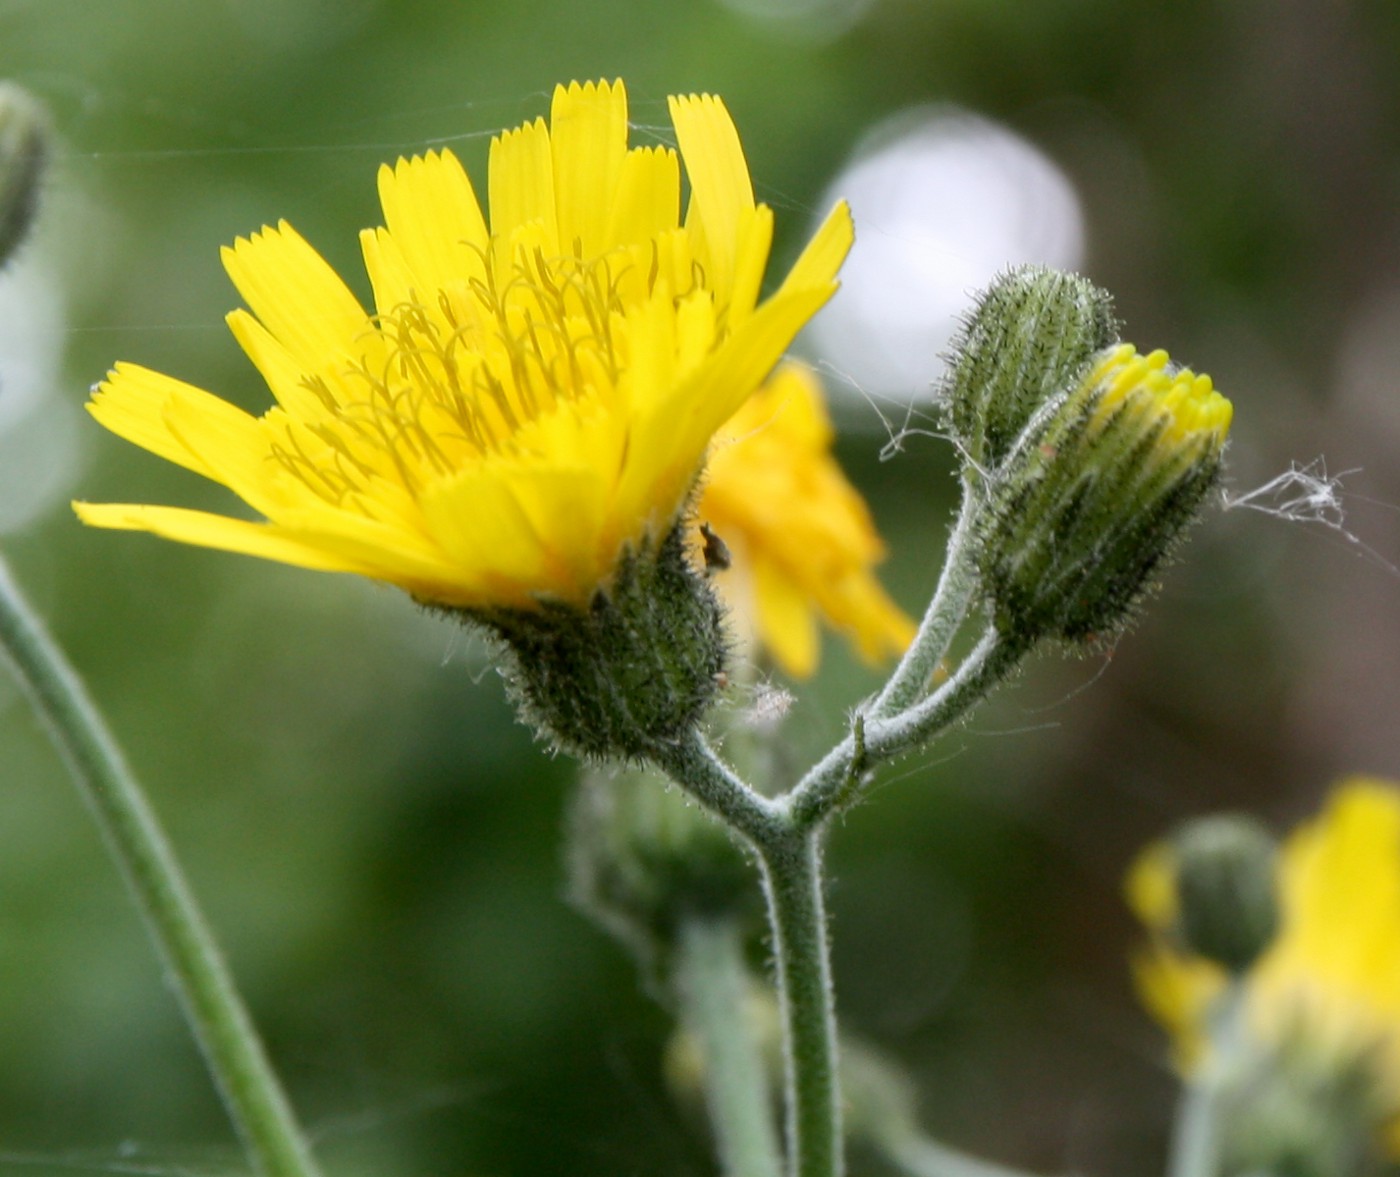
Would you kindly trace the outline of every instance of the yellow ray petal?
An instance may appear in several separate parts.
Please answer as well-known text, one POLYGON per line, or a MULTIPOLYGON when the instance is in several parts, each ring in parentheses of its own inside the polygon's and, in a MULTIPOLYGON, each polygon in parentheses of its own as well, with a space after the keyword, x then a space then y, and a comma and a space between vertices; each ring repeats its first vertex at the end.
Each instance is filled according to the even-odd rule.
POLYGON ((268 227, 221 250, 226 271, 254 314, 293 355, 306 371, 315 371, 353 350, 353 341, 364 332, 368 316, 333 268, 284 220, 274 229, 268 227))
POLYGON ((71 504, 80 520, 91 526, 114 529, 144 531, 178 542, 255 556, 313 570, 370 573, 368 567, 284 533, 272 526, 190 509, 132 504, 96 504, 78 501, 71 504))
POLYGON ((680 200, 680 170, 678 156, 669 148, 640 148, 628 151, 621 166, 616 195, 608 212, 609 219, 606 237, 609 245, 648 243, 657 235, 676 229, 679 224, 680 200))
POLYGON ((721 99, 708 94, 670 97, 669 106, 680 150, 714 269, 711 285, 725 293, 731 288, 735 270, 735 251, 740 219, 754 204, 751 181, 737 131, 721 99))
POLYGON ((386 165, 379 169, 378 187, 387 227, 419 287, 418 299, 431 302, 434 292, 455 282, 476 280, 482 276, 487 240, 486 224, 469 177, 454 154, 445 150, 407 160, 400 158, 392 169, 386 165))
POLYGON ((291 414, 304 419, 314 419, 321 415, 325 407, 320 397, 309 389, 305 382, 307 375, 292 354, 252 315, 240 308, 226 315, 226 322, 239 345, 263 377, 279 404, 291 414))
POLYGON ((215 481, 223 481, 219 473, 170 426, 169 413, 173 405, 187 410, 190 415, 208 420, 211 428, 222 430, 239 444, 247 444, 257 426, 256 420, 242 410, 201 389, 152 370, 120 361, 97 387, 86 408, 104 427, 145 449, 215 481))
POLYGON ((170 397, 165 405, 164 416, 168 429, 189 451, 202 461, 211 478, 227 487, 260 513, 267 514, 275 508, 277 500, 269 494, 270 475, 276 470, 276 462, 268 447, 265 432, 257 419, 231 406, 228 411, 211 412, 209 402, 189 397, 170 397))
POLYGON ((809 290, 767 300, 725 342, 720 351, 688 378, 670 386, 662 398, 636 404, 636 420, 632 423, 630 452, 638 456, 625 469, 618 491, 619 510, 645 519, 649 499, 655 502, 658 512, 673 510, 691 487, 710 437, 764 379, 801 326, 831 294, 829 290, 809 290))
POLYGON ((622 82, 556 86, 552 105, 550 137, 560 252, 585 257, 601 256, 610 244, 607 232, 613 202, 627 152, 627 97, 622 82))
POLYGON ((481 579, 499 603, 527 607, 536 592, 561 594, 559 571, 552 564, 525 510, 497 471, 477 469, 469 469, 429 489, 422 499, 424 515, 430 535, 455 564, 480 571, 481 579))
POLYGON ((432 306, 433 292, 420 291, 417 277, 404 257, 398 240, 385 229, 361 230, 360 237, 361 251, 372 288, 377 311, 381 321, 411 303, 423 304, 425 297, 432 306))
POLYGON ((730 293, 726 321, 730 329, 738 326, 751 312, 757 301, 772 242, 773 218, 771 209, 764 205, 760 205, 740 216, 737 233, 733 285, 730 293))
POLYGON ((772 563, 760 558, 754 562, 754 594, 759 634, 763 642, 786 672, 795 677, 809 677, 815 670, 819 655, 820 639, 815 612, 807 594, 772 563))
POLYGON ((504 132, 492 140, 489 153, 489 188, 490 228, 493 236, 507 241, 521 227, 537 223, 542 230, 545 248, 550 257, 561 254, 557 232, 555 187, 549 133, 542 118, 516 129, 504 132))
POLYGON ((849 208, 845 201, 841 201, 832 210, 816 233, 802 252, 781 286, 779 292, 823 285, 833 281, 854 240, 854 227, 849 208))

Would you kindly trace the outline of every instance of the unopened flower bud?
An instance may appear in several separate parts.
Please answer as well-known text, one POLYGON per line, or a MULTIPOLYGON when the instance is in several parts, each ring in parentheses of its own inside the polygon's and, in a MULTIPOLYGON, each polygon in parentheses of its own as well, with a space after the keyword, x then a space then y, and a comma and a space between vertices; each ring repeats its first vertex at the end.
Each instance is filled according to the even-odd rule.
POLYGON ((660 981, 671 952, 679 921, 693 917, 756 916, 752 869, 724 826, 659 776, 647 770, 624 770, 614 774, 595 770, 584 774, 571 814, 567 843, 571 899, 581 910, 627 947, 651 980, 660 981))
POLYGON ((1220 1172, 1232 1174, 1286 1174, 1295 1177, 1380 1177, 1394 1173, 1393 1148, 1384 1147, 1387 1125, 1393 1124, 1393 1096, 1377 1072, 1374 1055, 1360 1050, 1350 1054, 1324 1049, 1293 1026, 1287 1039, 1273 1049, 1256 1049, 1238 1060, 1219 1094, 1222 1116, 1220 1172))
POLYGON ((940 393, 951 431, 971 461, 982 467, 995 467, 1006 457, 1036 411, 1075 383, 1094 355, 1117 339, 1110 294, 1077 275, 1037 266, 1022 266, 1003 273, 984 291, 950 348, 950 363, 940 393))
POLYGON ((1277 846, 1274 837, 1256 821, 1243 815, 1218 815, 1191 821, 1173 837, 1178 910, 1177 933, 1187 950, 1223 966, 1232 973, 1243 974, 1275 939, 1280 925, 1275 863, 1277 846))
POLYGON ((48 152, 49 120, 43 107, 24 89, 10 82, 0 82, 0 264, 6 262, 26 236, 35 216, 40 185, 48 152))
POLYGON ((1009 639, 1027 646, 1044 637, 1080 644, 1110 638, 1127 623, 1150 578, 1191 521, 1217 478, 1232 412, 1231 403, 1212 388, 1210 378, 1170 364, 1164 351, 1141 356, 1131 344, 1120 344, 1100 352, 1076 384, 1033 418, 993 478, 979 528, 979 565, 999 630, 1009 639))
POLYGON ((720 606, 711 585, 688 560, 680 522, 656 549, 627 552, 608 586, 599 590, 587 607, 545 600, 532 609, 464 610, 466 616, 500 636, 511 658, 504 675, 524 721, 560 749, 587 761, 643 761, 693 731, 720 688, 727 651, 720 606))

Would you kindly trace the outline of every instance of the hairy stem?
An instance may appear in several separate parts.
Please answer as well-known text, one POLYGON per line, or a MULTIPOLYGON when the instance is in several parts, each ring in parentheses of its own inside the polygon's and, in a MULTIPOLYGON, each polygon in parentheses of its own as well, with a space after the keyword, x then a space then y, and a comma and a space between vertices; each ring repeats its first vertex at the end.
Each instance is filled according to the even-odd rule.
POLYGON ((796 831, 758 846, 769 909, 784 1030, 784 1069, 787 1104, 788 1171, 791 1177, 840 1177, 844 1167, 836 1027, 821 868, 821 831, 796 831))
POLYGON ((899 714, 882 719, 859 715, 853 733, 830 751, 781 801, 794 823, 804 828, 814 828, 859 798, 865 787, 864 774, 868 768, 924 744, 945 730, 985 697, 1019 663, 1024 651, 1005 641, 995 630, 989 630, 952 676, 932 694, 899 714))
POLYGON ((257 1171, 267 1177, 317 1177, 316 1164, 209 929, 198 908, 160 825, 83 683, 24 598, 4 562, 0 560, 0 642, 23 688, 64 756, 143 915, 232 1120, 257 1171))
POLYGON ((868 711, 869 718, 887 718, 909 707, 924 693, 946 657, 953 639, 966 617, 977 583, 977 576, 973 563, 972 526, 978 504, 975 485, 965 480, 961 505, 949 540, 945 562, 938 584, 914 640, 868 711))
POLYGON ((760 862, 768 910, 784 1031, 784 1081, 789 1173, 792 1177, 840 1177, 843 1167, 836 1036, 821 869, 822 829, 797 827, 782 801, 770 801, 747 787, 696 735, 685 744, 658 747, 653 756, 677 783, 718 814, 746 840, 760 862))
POLYGON ((767 1072, 748 1009, 750 980, 744 957, 741 931, 732 919, 691 916, 680 922, 674 981, 684 1025, 697 1040, 702 1053, 706 1099, 723 1173, 728 1177, 780 1177, 783 1165, 772 1113, 767 1072))

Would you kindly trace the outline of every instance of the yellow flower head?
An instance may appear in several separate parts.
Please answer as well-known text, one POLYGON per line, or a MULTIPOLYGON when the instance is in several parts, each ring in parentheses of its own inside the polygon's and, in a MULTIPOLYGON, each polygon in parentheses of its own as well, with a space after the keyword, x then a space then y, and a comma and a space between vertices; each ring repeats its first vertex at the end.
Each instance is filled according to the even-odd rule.
MULTIPOLYGON (((1280 1047, 1286 1039, 1343 1068, 1364 1063, 1390 1117, 1389 1152, 1400 1158, 1400 791, 1391 783, 1355 777, 1337 787, 1320 817, 1298 828, 1283 844, 1279 858, 1280 929, 1276 939, 1244 976, 1246 1026, 1265 1047, 1280 1047)), ((1135 963, 1135 977, 1143 1002, 1172 1035, 1180 1068, 1189 1074, 1208 1060, 1207 1020, 1226 980, 1222 969, 1177 947, 1169 934, 1176 917, 1173 854, 1160 844, 1144 852, 1128 875, 1129 903, 1154 935, 1135 963)))
POLYGON ((814 672, 819 656, 818 616, 849 636, 862 656, 871 661, 902 652, 914 635, 915 625, 883 591, 871 568, 885 554, 866 507, 829 452, 834 436, 815 376, 803 364, 787 363, 723 426, 712 451, 698 513, 734 552, 734 566, 717 579, 723 593, 786 672, 798 677, 814 672))
POLYGON ((145 504, 74 504, 82 520, 323 570, 352 572, 397 584, 422 601, 459 608, 532 608, 545 599, 580 605, 605 586, 626 552, 661 541, 690 493, 712 436, 762 381, 797 332, 835 290, 835 274, 853 238, 849 212, 838 205, 771 298, 758 300, 772 235, 772 210, 756 203, 737 133, 721 101, 709 95, 670 99, 678 149, 628 146, 627 96, 620 82, 557 87, 550 116, 502 134, 490 144, 487 217, 461 164, 446 150, 380 168, 379 191, 386 225, 360 235, 376 310, 369 314, 323 259, 286 222, 237 241, 222 258, 248 308, 227 316, 234 335, 269 386, 278 404, 257 418, 189 384, 135 365, 119 363, 93 395, 92 415, 118 435, 231 488, 266 522, 145 504), (681 222, 681 159, 689 180, 688 209, 681 222))

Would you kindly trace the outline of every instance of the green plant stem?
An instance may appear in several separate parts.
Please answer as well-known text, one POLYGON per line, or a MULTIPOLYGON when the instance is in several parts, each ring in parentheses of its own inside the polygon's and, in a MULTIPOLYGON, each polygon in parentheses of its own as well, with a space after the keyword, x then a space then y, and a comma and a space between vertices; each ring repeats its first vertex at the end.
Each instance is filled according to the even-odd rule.
POLYGON ((1173 1131, 1168 1173, 1169 1177, 1216 1177, 1218 1142, 1216 1095, 1212 1085, 1193 1081, 1184 1088, 1179 1104, 1173 1131))
POLYGON ((698 1042, 703 1056, 704 1087, 723 1173, 728 1177, 780 1177, 783 1165, 772 1113, 766 1066, 751 1023, 749 976, 744 956, 741 930, 733 919, 689 916, 680 920, 674 980, 683 1023, 698 1042))
POLYGON ((772 801, 747 788, 696 733, 684 744, 658 747, 653 754, 661 768, 744 837, 757 856, 761 868, 777 970, 778 990, 784 1029, 784 1078, 788 1173, 793 1177, 839 1177, 843 1168, 836 1034, 820 862, 822 829, 796 827, 782 800, 772 801))
POLYGON ((954 674, 929 696, 899 714, 885 718, 868 718, 858 714, 855 730, 814 766, 780 802, 798 827, 815 828, 837 811, 855 802, 866 787, 867 768, 928 742, 964 715, 1012 671, 1026 651, 989 629, 954 674))
POLYGON ((964 478, 961 506, 949 540, 943 571, 915 638, 876 699, 867 710, 868 719, 887 718, 909 707, 923 695, 946 657, 954 637, 965 619, 977 585, 971 533, 979 502, 974 484, 964 478))
POLYGON ((821 867, 821 850, 828 818, 864 790, 868 766, 928 741, 966 712, 1011 671, 1025 653, 990 629, 953 675, 932 694, 896 715, 868 720, 858 713, 852 734, 816 765, 790 793, 770 800, 749 787, 715 755, 698 733, 679 743, 659 745, 651 751, 656 764, 743 837, 757 854, 762 870, 777 970, 784 1029, 784 1069, 789 1173, 794 1177, 839 1177, 843 1168, 838 1056, 821 867))
POLYGON ((791 1177, 840 1177, 844 1167, 836 1024, 821 870, 821 831, 795 831, 758 847, 770 916, 784 1034, 784 1075, 787 1123, 788 1171, 791 1177))
POLYGON ((257 1171, 267 1177, 316 1177, 318 1169, 224 962, 154 814, 85 686, 24 598, 4 562, 0 560, 0 641, 24 689, 64 756, 147 923, 232 1120, 257 1171))
POLYGON ((1221 1160, 1221 1097, 1242 1050, 1245 1033, 1245 988, 1236 977, 1215 1002, 1210 1014, 1208 1056, 1200 1070, 1185 1081, 1172 1132, 1172 1147, 1166 1168, 1169 1177, 1217 1177, 1221 1160))
POLYGON ((1244 990, 1236 979, 1220 996, 1210 1019, 1209 1056, 1200 1071, 1187 1080, 1178 1105, 1167 1169, 1168 1177, 1217 1177, 1220 1165, 1221 1098, 1226 1078, 1241 1048, 1240 1038, 1244 1032, 1244 990))
POLYGON ((748 786, 731 768, 720 759, 697 731, 681 742, 660 744, 652 748, 651 759, 694 798, 715 814, 756 848, 765 841, 781 836, 789 829, 781 802, 767 798, 748 786))

